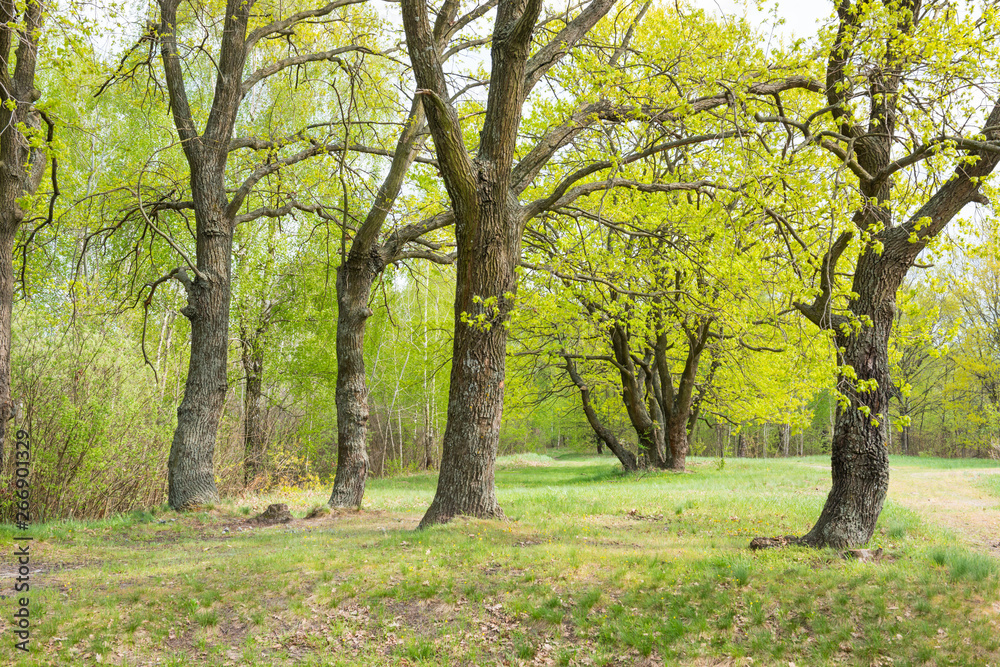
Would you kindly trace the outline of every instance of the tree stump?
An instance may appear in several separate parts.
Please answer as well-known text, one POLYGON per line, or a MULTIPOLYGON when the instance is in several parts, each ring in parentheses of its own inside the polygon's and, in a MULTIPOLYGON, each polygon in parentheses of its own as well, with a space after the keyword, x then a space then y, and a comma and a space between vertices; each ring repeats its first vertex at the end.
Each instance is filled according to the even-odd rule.
POLYGON ((270 504, 266 510, 257 516, 250 519, 248 522, 256 525, 265 526, 275 525, 281 523, 288 523, 293 519, 286 504, 270 504))

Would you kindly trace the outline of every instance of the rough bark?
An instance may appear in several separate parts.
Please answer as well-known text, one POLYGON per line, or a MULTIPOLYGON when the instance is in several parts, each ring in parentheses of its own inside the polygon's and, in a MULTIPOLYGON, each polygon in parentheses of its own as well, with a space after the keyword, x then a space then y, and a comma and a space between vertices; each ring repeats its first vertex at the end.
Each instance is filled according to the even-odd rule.
MULTIPOLYGON (((455 308, 456 321, 449 401, 440 472, 435 497, 420 526, 446 522, 455 516, 464 515, 486 518, 503 518, 504 514, 496 498, 495 483, 495 461, 498 448, 504 389, 507 329, 504 325, 510 308, 509 300, 502 295, 514 292, 516 256, 504 258, 500 252, 499 261, 476 262, 472 268, 460 256, 455 308), (485 308, 473 301, 474 296, 498 300, 497 312, 484 312, 485 308), (487 317, 483 325, 462 323, 462 314, 483 315, 487 317)), ((503 234, 495 216, 486 235, 494 236, 483 244, 504 247, 508 252, 519 253, 519 239, 497 239, 494 234, 503 234)))
MULTIPOLYGON (((437 493, 420 526, 448 521, 458 514, 502 519, 503 513, 496 499, 494 469, 498 446, 504 386, 507 322, 516 286, 515 268, 520 257, 523 215, 510 189, 511 170, 525 87, 525 72, 533 28, 541 8, 540 0, 507 0, 499 2, 493 32, 491 80, 478 154, 474 162, 466 151, 457 114, 450 104, 446 83, 423 2, 419 0, 403 0, 403 22, 414 75, 421 92, 443 179, 454 211, 457 248, 457 269, 453 355, 448 413, 437 493)), ((437 22, 446 22, 457 3, 446 2, 437 22)))
POLYGON ((197 133, 189 105, 176 40, 178 0, 162 0, 160 33, 162 58, 175 126, 182 141, 190 172, 190 180, 195 219, 196 253, 195 275, 190 279, 184 270, 176 273, 187 291, 187 305, 180 311, 191 322, 191 352, 183 400, 178 408, 178 420, 168 460, 168 502, 173 509, 183 510, 219 501, 213 462, 216 437, 226 394, 231 285, 231 258, 235 215, 226 191, 225 172, 227 151, 242 93, 241 83, 246 51, 244 43, 250 6, 238 0, 228 0, 216 88, 211 111, 203 135, 197 133))
MULTIPOLYGON (((381 264, 380 272, 388 263, 407 258, 422 258, 441 263, 449 263, 454 259, 423 250, 406 251, 405 246, 427 232, 452 224, 459 212, 470 218, 465 196, 451 201, 455 210, 394 232, 381 245, 377 242, 385 217, 399 193, 406 172, 422 140, 426 100, 433 101, 431 130, 436 139, 441 171, 447 184, 464 188, 470 184, 471 166, 455 162, 451 156, 463 153, 456 115, 442 111, 450 105, 437 54, 451 55, 465 47, 446 48, 452 37, 461 29, 500 3, 496 0, 488 0, 457 19, 458 2, 443 2, 432 30, 426 19, 424 2, 413 1, 404 6, 404 18, 410 21, 408 33, 417 46, 411 49, 411 56, 420 71, 417 77, 421 90, 394 153, 391 167, 365 220, 350 248, 351 257, 378 257, 381 264), (463 178, 454 177, 460 171, 463 178)), ((523 41, 531 36, 529 21, 520 22, 516 35, 497 35, 494 44, 516 59, 525 58, 520 82, 511 79, 511 69, 502 63, 492 71, 495 78, 503 80, 504 93, 488 104, 494 115, 490 132, 494 140, 507 134, 494 118, 518 116, 525 97, 551 67, 560 61, 614 4, 614 0, 594 0, 529 59, 504 46, 511 43, 511 36, 523 41), (518 90, 510 87, 512 80, 518 90)), ((574 129, 594 121, 589 109, 564 127, 558 128, 542 139, 525 162, 517 178, 499 174, 508 181, 508 191, 500 198, 514 197, 527 188, 537 170, 574 136, 574 129)), ((360 498, 365 480, 348 481, 351 475, 364 469, 356 463, 365 455, 358 447, 364 441, 362 429, 354 428, 350 439, 339 441, 338 479, 340 485, 350 484, 360 488, 350 493, 360 498), (340 460, 350 465, 350 469, 340 470, 340 460)), ((509 19, 520 10, 508 1, 498 13, 497 24, 511 28, 516 24, 509 19)), ((360 423, 356 416, 368 408, 359 404, 346 405, 347 414, 340 414, 341 401, 338 397, 338 420, 347 419, 356 425, 360 423)), ((354 339, 359 333, 346 331, 343 336, 354 339)), ((489 169, 493 160, 477 161, 489 169)), ((355 320, 354 326, 364 327, 364 321, 355 320)), ((338 320, 338 348, 341 328, 338 320)), ((356 385, 356 378, 352 376, 349 383, 356 385)), ((433 459, 428 448, 428 464, 433 459)), ((335 480, 335 496, 340 493, 335 480)), ((356 401, 361 392, 353 392, 356 401)))
MULTIPOLYGON (((645 401, 647 378, 645 370, 632 359, 627 328, 620 323, 615 323, 610 329, 610 333, 614 362, 619 372, 622 390, 622 399, 627 414, 638 439, 638 459, 640 466, 651 465, 658 467, 666 467, 663 431, 656 426, 663 422, 657 401, 645 401)), ((588 309, 593 313, 595 305, 587 303, 588 309)))
POLYGON ((11 363, 12 315, 14 286, 13 251, 18 223, 9 213, 8 203, 2 183, 0 183, 0 470, 4 462, 3 456, 5 437, 8 422, 13 418, 13 402, 11 392, 11 363))
POLYGON ((878 388, 859 392, 857 383, 841 374, 837 390, 849 399, 850 404, 837 410, 832 451, 832 488, 817 523, 803 539, 804 544, 840 548, 865 544, 872 536, 888 489, 889 469, 886 445, 889 403, 892 396, 888 357, 888 341, 894 317, 896 291, 909 266, 894 263, 887 265, 873 251, 863 255, 855 273, 854 288, 859 296, 851 304, 851 311, 858 316, 864 315, 871 318, 871 326, 862 327, 857 333, 847 334, 841 330, 836 333, 836 343, 843 351, 839 362, 852 366, 860 381, 875 380, 878 388))
MULTIPOLYGON (((193 263, 180 246, 167 237, 167 241, 182 258, 186 268, 176 269, 152 286, 170 277, 178 278, 187 291, 188 304, 181 312, 192 322, 191 356, 184 397, 178 410, 178 421, 168 463, 168 498, 173 509, 184 509, 218 500, 212 464, 216 435, 227 388, 226 375, 230 308, 232 239, 236 225, 266 216, 276 217, 295 208, 294 203, 272 209, 267 207, 242 213, 244 203, 261 179, 291 165, 330 152, 330 146, 316 142, 298 153, 261 163, 233 189, 226 181, 229 151, 261 145, 274 147, 272 142, 251 138, 234 139, 233 131, 244 96, 258 83, 293 66, 329 60, 344 52, 362 48, 355 45, 321 52, 304 52, 266 63, 253 72, 245 71, 249 53, 258 42, 279 35, 293 45, 297 27, 359 0, 335 0, 319 7, 267 22, 248 34, 248 26, 254 2, 227 0, 217 58, 214 62, 215 84, 210 108, 201 132, 189 104, 186 78, 177 41, 177 17, 180 0, 159 0, 160 22, 157 30, 171 114, 190 170, 191 204, 173 207, 160 204, 163 210, 186 208, 194 209, 196 255, 193 263)), ((144 208, 142 214, 153 227, 144 208)))
POLYGON ((336 343, 337 349, 337 365, 336 402, 338 418, 338 459, 334 487, 328 504, 333 507, 357 507, 361 505, 369 468, 367 448, 367 426, 369 417, 368 391, 365 379, 364 348, 365 321, 372 315, 368 302, 375 274, 369 261, 352 255, 337 271, 338 318, 336 343))
POLYGON ((711 334, 712 319, 708 319, 693 326, 685 326, 685 336, 687 340, 687 352, 684 368, 674 390, 673 383, 665 353, 666 347, 666 338, 661 333, 655 356, 661 385, 664 389, 661 399, 666 420, 667 445, 670 451, 670 468, 677 471, 684 471, 689 447, 689 437, 693 422, 691 418, 695 404, 697 376, 701 357, 711 334))
POLYGON ((41 96, 35 85, 38 42, 42 27, 42 5, 36 1, 19 8, 12 0, 0 0, 0 464, 8 423, 14 416, 14 404, 11 394, 11 353, 13 301, 15 276, 13 262, 15 239, 25 214, 19 203, 20 198, 38 191, 46 163, 44 150, 30 148, 28 140, 22 132, 21 125, 31 131, 39 131, 40 117, 33 105, 41 96))
POLYGON ((199 215, 196 207, 197 241, 197 267, 200 274, 187 284, 187 305, 180 311, 191 323, 191 351, 183 400, 177 410, 178 420, 168 460, 168 500, 171 507, 180 510, 218 502, 213 461, 216 437, 227 390, 227 374, 231 286, 232 224, 224 218, 212 216, 210 208, 199 215))
POLYGON ((252 331, 241 330, 241 344, 242 350, 241 361, 245 375, 244 388, 244 484, 249 485, 261 470, 266 447, 266 430, 263 390, 264 352, 263 329, 252 331))

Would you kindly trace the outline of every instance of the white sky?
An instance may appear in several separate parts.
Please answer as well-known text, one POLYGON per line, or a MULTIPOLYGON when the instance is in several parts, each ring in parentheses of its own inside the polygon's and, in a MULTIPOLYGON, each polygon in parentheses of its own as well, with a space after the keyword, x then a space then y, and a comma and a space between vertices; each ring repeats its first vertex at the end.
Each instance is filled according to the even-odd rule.
POLYGON ((763 0, 760 12, 752 0, 745 2, 734 0, 693 0, 694 4, 708 11, 719 14, 743 16, 756 25, 770 25, 772 21, 771 12, 777 6, 777 16, 785 20, 785 24, 778 29, 789 36, 806 38, 816 34, 819 24, 832 15, 834 7, 830 0, 763 0))

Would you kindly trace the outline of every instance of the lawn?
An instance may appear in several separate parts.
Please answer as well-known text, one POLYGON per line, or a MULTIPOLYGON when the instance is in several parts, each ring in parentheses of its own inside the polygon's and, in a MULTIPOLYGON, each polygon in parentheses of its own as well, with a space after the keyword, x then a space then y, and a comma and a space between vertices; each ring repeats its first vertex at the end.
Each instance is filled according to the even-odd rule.
MULTIPOLYGON (((30 655, 15 655, 10 633, 5 633, 0 656, 13 655, 26 665, 244 665, 721 664, 1000 665, 1000 576, 995 558, 969 550, 908 510, 888 502, 871 546, 884 548, 885 558, 877 562, 850 561, 837 552, 794 548, 753 553, 746 546, 757 535, 802 534, 818 515, 830 483, 826 459, 691 461, 691 472, 623 475, 609 458, 524 456, 501 460, 496 478, 508 522, 464 520, 418 532, 413 529, 433 496, 435 476, 426 474, 371 481, 362 509, 266 528, 248 526, 244 520, 273 502, 286 502, 298 518, 326 500, 328 489, 285 489, 269 496, 232 500, 208 511, 184 515, 158 509, 100 522, 63 522, 33 527, 30 655)), ((14 613, 10 555, 0 562, 3 617, 14 613)), ((950 467, 955 464, 924 459, 894 459, 894 464, 950 467)), ((8 546, 15 531, 0 527, 0 538, 8 546)))

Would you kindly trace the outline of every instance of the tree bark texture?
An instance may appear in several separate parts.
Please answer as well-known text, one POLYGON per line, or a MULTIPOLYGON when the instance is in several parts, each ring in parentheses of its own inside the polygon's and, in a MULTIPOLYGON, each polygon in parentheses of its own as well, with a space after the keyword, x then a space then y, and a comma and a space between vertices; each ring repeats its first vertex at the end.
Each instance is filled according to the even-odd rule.
POLYGON ((14 404, 11 393, 11 353, 13 301, 15 278, 13 259, 17 231, 26 216, 19 203, 20 198, 37 192, 46 166, 45 151, 30 147, 28 139, 22 131, 21 124, 29 132, 39 132, 40 115, 33 106, 41 95, 35 87, 35 74, 39 39, 43 20, 41 3, 29 2, 24 6, 17 5, 11 0, 0 0, 0 463, 2 463, 3 446, 9 422, 14 417, 14 404))
POLYGON ((853 381, 842 374, 838 381, 838 391, 849 400, 849 405, 838 404, 832 447, 832 488, 817 523, 803 539, 806 544, 839 548, 866 544, 872 536, 888 490, 889 468, 886 441, 889 424, 889 405, 892 395, 888 356, 888 341, 894 317, 896 292, 908 268, 895 263, 886 265, 875 252, 863 254, 855 274, 854 289, 859 296, 850 304, 852 314, 870 318, 871 326, 864 326, 856 333, 836 332, 836 345, 843 350, 840 363, 852 366, 858 379, 853 381), (859 390, 858 382, 873 381, 872 385, 861 384, 867 390, 859 390))
POLYGON ((5 437, 8 423, 13 417, 14 407, 11 391, 11 360, 12 316, 14 283, 13 250, 19 221, 12 215, 3 181, 0 175, 0 469, 2 469, 5 437))
MULTIPOLYGON (((515 216, 504 224, 524 224, 510 186, 510 166, 523 97, 543 74, 608 11, 614 0, 595 0, 527 62, 528 44, 540 4, 535 0, 526 3, 489 0, 458 17, 459 2, 447 1, 441 7, 432 30, 423 1, 414 0, 403 5, 404 27, 419 89, 405 127, 398 140, 390 168, 365 219, 351 245, 346 279, 338 278, 338 290, 345 285, 354 293, 359 282, 370 285, 388 263, 411 255, 449 264, 453 258, 423 251, 406 252, 403 247, 427 232, 450 224, 461 217, 466 226, 478 227, 480 215, 475 170, 462 144, 457 115, 451 107, 439 58, 456 32, 500 3, 495 24, 503 29, 495 31, 493 78, 501 83, 491 84, 486 125, 477 164, 485 168, 482 190, 504 206, 483 205, 483 220, 491 217, 490 209, 501 216, 512 211, 501 211, 509 200, 515 216), (453 211, 393 232, 382 244, 378 240, 384 221, 401 189, 404 178, 423 140, 423 130, 429 123, 453 211)), ((338 407, 338 467, 331 504, 360 504, 368 468, 365 447, 368 410, 362 358, 349 352, 350 364, 341 369, 339 349, 360 350, 367 316, 359 317, 357 307, 349 320, 338 314, 338 407)), ((426 465, 432 464, 431 443, 428 439, 426 465)), ((356 304, 361 299, 359 291, 346 300, 356 304)), ((518 182, 517 187, 523 190, 528 184, 518 182)))
POLYGON ((267 431, 263 396, 264 344, 262 338, 265 332, 259 329, 253 332, 245 331, 241 334, 242 353, 241 360, 245 377, 244 402, 244 485, 250 485, 263 467, 263 459, 266 449, 267 431))
MULTIPOLYGON (((449 404, 437 493, 420 526, 444 522, 459 514, 500 519, 504 515, 496 499, 494 469, 498 447, 504 389, 507 324, 516 285, 515 268, 519 259, 524 216, 511 188, 511 170, 526 85, 525 74, 533 30, 541 8, 541 0, 501 0, 498 4, 491 49, 492 69, 484 121, 477 157, 473 161, 465 147, 458 115, 450 103, 447 86, 423 0, 404 0, 402 10, 407 47, 435 146, 439 166, 454 213, 457 250, 455 325, 449 404)), ((451 22, 458 4, 446 2, 437 18, 438 25, 451 22)))
POLYGON ((214 450, 220 418, 226 396, 232 272, 231 261, 235 216, 242 199, 228 200, 225 175, 229 143, 243 93, 242 81, 246 52, 246 33, 251 3, 228 0, 212 106, 203 134, 199 135, 190 108, 176 39, 178 0, 160 0, 161 20, 159 29, 161 52, 172 115, 190 170, 190 184, 195 217, 196 255, 193 278, 183 269, 174 272, 187 291, 187 305, 180 311, 191 323, 191 352, 184 396, 178 409, 178 420, 168 460, 168 500, 171 507, 179 511, 217 502, 219 498, 214 471, 214 450))
MULTIPOLYGON (((520 249, 519 229, 515 240, 505 236, 501 219, 496 215, 478 239, 486 255, 494 253, 500 257, 478 257, 479 261, 464 261, 460 253, 455 308, 455 328, 450 393, 440 472, 435 497, 420 526, 445 522, 458 515, 503 519, 504 515, 496 498, 495 483, 495 461, 498 449, 504 391, 507 321, 511 303, 505 294, 512 294, 516 288, 515 266, 520 249), (462 315, 485 316, 484 320, 465 323, 462 315), (492 305, 485 305, 472 301, 477 295, 492 305), (481 236, 493 236, 488 240, 481 236)), ((459 232, 459 242, 467 241, 459 232)))
POLYGON ((353 254, 337 270, 338 317, 336 342, 337 350, 337 368, 336 397, 338 432, 338 459, 334 487, 328 504, 333 507, 360 507, 369 470, 367 447, 367 429, 369 416, 368 391, 365 378, 364 347, 365 323, 372 313, 368 303, 373 281, 381 266, 372 266, 370 259, 353 254))
MULTIPOLYGON (((184 395, 177 412, 178 420, 168 460, 168 502, 173 509, 182 510, 218 502, 219 498, 214 474, 214 452, 218 427, 228 387, 227 378, 231 285, 232 223, 221 216, 213 215, 213 207, 205 207, 200 212, 196 207, 197 245, 197 267, 200 274, 188 283, 188 304, 180 311, 191 323, 191 351, 184 395)), ((193 174, 193 180, 198 180, 198 174, 193 174)))

